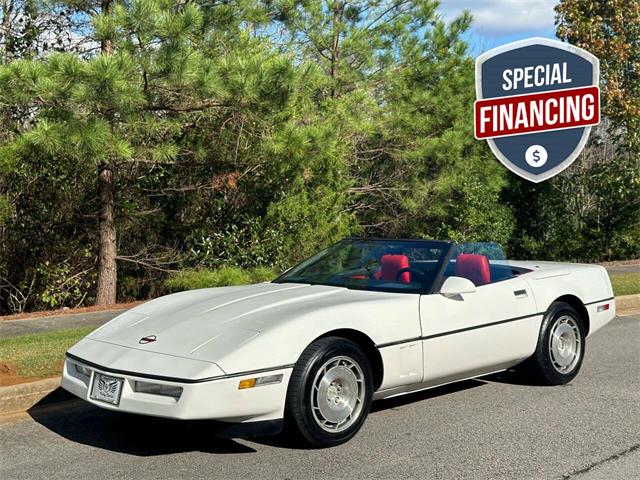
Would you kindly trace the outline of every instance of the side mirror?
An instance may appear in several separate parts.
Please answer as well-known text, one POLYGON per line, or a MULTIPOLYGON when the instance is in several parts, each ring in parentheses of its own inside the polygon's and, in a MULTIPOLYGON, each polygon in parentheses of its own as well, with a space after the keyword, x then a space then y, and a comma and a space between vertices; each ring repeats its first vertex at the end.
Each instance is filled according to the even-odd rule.
POLYGON ((472 293, 476 292, 476 287, 473 282, 465 278, 453 276, 446 279, 441 288, 440 291, 441 294, 447 297, 454 297, 458 296, 462 294, 472 293))

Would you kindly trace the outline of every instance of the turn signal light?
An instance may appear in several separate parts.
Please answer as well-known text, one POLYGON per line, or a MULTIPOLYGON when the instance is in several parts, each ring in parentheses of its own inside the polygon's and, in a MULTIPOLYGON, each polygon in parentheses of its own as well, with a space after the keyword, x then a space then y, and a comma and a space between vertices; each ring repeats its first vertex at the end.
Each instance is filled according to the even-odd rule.
POLYGON ((283 376, 282 374, 277 374, 275 375, 269 375, 264 377, 244 379, 239 382, 239 389, 246 389, 255 387, 260 386, 281 383, 283 376))
POLYGON ((610 306, 610 304, 605 304, 597 307, 597 312, 601 312, 609 310, 610 306))
POLYGON ((255 387, 256 383, 256 379, 255 378, 252 378, 248 379, 240 380, 238 389, 246 389, 255 387))

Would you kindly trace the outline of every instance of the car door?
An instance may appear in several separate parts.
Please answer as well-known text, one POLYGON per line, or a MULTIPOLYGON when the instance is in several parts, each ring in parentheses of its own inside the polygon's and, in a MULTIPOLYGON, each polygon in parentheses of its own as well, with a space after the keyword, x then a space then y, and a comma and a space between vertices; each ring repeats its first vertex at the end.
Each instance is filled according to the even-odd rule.
POLYGON ((422 295, 420 301, 420 314, 423 337, 424 383, 435 385, 505 369, 518 363, 532 354, 535 348, 542 315, 537 312, 535 300, 530 287, 524 279, 515 276, 478 286, 474 292, 450 297, 437 293, 422 295))

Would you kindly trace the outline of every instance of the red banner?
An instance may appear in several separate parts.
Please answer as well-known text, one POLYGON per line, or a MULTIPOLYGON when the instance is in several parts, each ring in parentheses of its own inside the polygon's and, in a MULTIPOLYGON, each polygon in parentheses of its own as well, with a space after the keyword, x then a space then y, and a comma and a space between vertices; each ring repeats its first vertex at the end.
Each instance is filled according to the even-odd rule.
POLYGON ((599 89, 595 86, 558 90, 538 93, 477 100, 474 107, 475 127, 475 138, 483 139, 546 131, 589 126, 598 124, 600 119, 599 89))

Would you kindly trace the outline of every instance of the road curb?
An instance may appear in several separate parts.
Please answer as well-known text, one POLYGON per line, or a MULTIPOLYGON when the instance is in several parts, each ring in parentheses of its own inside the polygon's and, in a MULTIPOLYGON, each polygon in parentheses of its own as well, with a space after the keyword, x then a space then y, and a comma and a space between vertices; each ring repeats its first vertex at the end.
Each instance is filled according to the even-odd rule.
POLYGON ((630 295, 619 296, 615 297, 616 305, 616 314, 627 315, 635 313, 640 312, 640 294, 634 294, 630 295))
MULTIPOLYGON (((71 394, 67 395, 60 387, 60 377, 2 387, 0 387, 0 415, 5 415, 12 414, 29 410, 37 405, 38 407, 68 400, 74 398, 71 394)), ((616 303, 616 313, 620 315, 628 315, 640 313, 640 294, 634 294, 615 297, 616 303)))
MULTIPOLYGON (((0 415, 10 414, 27 410, 43 402, 43 400, 53 392, 60 387, 60 378, 56 377, 37 381, 8 386, 0 387, 0 415)), ((56 401, 59 399, 50 399, 56 401)))

